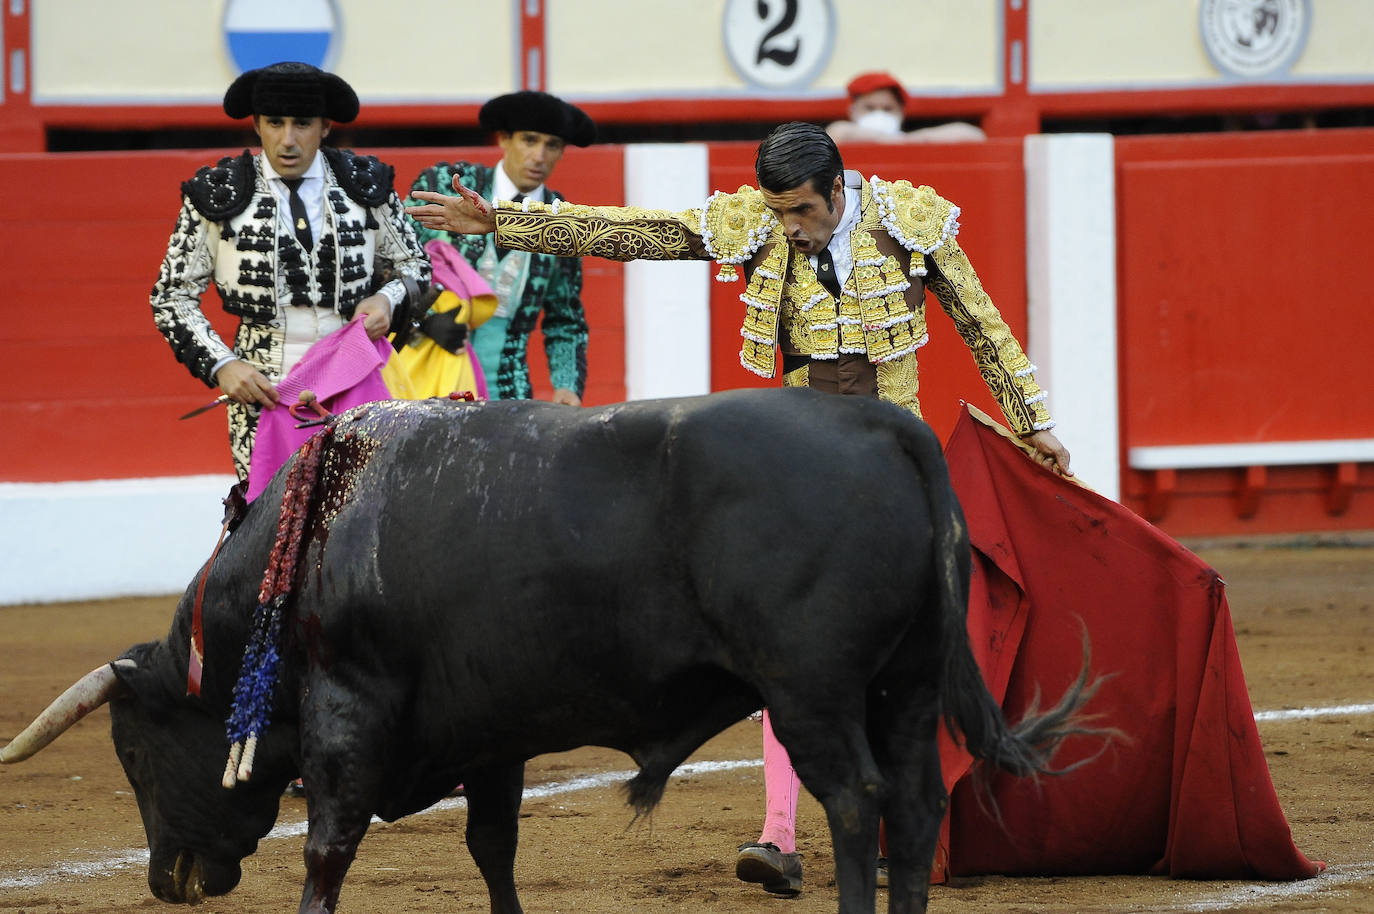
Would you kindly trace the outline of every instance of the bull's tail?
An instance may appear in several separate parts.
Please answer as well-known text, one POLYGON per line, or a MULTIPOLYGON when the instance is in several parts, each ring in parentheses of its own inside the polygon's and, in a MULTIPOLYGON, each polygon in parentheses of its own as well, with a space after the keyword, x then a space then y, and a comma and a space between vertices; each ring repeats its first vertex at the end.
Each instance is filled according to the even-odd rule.
POLYGON ((1053 773, 1049 762, 1059 745, 1071 735, 1109 736, 1111 731, 1093 728, 1091 718, 1081 711, 1100 686, 1101 678, 1090 681, 1088 641, 1084 631, 1084 664, 1077 680, 1056 704, 1041 713, 1036 701, 1017 725, 1009 727, 996 700, 987 688, 968 641, 967 610, 971 558, 966 521, 949 481, 948 467, 938 450, 914 439, 906 447, 918 463, 929 501, 935 542, 934 557, 940 635, 939 652, 942 664, 940 683, 942 715, 954 738, 974 757, 1018 776, 1053 773))
POLYGON ((1038 694, 1015 727, 1007 724, 1001 709, 988 691, 968 645, 967 632, 961 618, 958 635, 947 646, 941 687, 945 720, 956 740, 960 740, 971 755, 1017 776, 1062 773, 1088 761, 1084 760, 1064 768, 1052 769, 1049 762, 1065 738, 1076 735, 1103 737, 1103 749, 1112 731, 1092 726, 1092 716, 1083 713, 1083 707, 1095 694, 1103 679, 1090 677, 1090 652, 1086 631, 1083 636, 1084 663, 1076 680, 1053 706, 1040 712, 1038 694))

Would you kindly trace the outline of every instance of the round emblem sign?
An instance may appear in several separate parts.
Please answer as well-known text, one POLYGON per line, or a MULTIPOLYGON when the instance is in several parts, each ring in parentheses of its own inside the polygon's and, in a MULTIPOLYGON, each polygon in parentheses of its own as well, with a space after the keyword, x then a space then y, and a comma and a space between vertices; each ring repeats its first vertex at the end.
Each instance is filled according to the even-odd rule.
POLYGON ((1259 78, 1285 74, 1305 48, 1311 21, 1310 0, 1201 0, 1199 16, 1200 33, 1204 47, 1214 65, 1223 73, 1240 78, 1259 78))
POLYGON ((832 53, 835 19, 830 0, 727 0, 723 16, 723 43, 732 66, 749 85, 767 89, 801 88, 807 86, 824 67, 832 53))
POLYGON ((277 0, 228 0, 223 17, 223 27, 227 49, 234 64, 240 72, 284 61, 299 61, 326 69, 331 60, 339 30, 339 16, 332 0, 293 0, 289 4, 277 0))

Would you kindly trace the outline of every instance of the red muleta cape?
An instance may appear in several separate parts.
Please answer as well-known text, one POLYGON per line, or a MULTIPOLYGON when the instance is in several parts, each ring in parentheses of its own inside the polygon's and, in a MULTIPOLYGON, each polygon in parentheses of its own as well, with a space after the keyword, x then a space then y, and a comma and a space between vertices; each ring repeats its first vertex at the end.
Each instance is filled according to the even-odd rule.
MULTIPOLYGON (((1031 781, 996 772, 991 783, 1004 825, 981 809, 968 775, 972 759, 941 730, 941 763, 952 803, 942 830, 933 878, 982 873, 1041 875, 1150 873, 1189 878, 1289 880, 1312 877, 1324 869, 1297 850, 1270 779, 1240 662, 1222 579, 1196 556, 1126 508, 1029 461, 1005 430, 965 412, 945 447, 953 484, 966 516, 974 553, 968 622, 971 642, 989 687, 1013 723, 1021 717, 1039 686, 1043 704, 1060 696, 1081 670, 1081 630, 1090 635, 1093 673, 1112 675, 1086 710, 1126 734, 1096 760, 1066 775, 1031 781)), ((1090 755, 1097 747, 1088 739, 1070 739, 1053 761, 1057 768, 1090 755)))

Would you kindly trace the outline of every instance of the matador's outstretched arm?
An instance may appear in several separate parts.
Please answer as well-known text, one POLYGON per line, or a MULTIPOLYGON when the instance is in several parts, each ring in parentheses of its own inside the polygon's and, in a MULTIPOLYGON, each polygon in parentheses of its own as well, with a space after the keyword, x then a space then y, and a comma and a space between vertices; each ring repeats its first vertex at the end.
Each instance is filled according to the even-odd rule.
POLYGON ((457 196, 424 191, 413 191, 413 198, 428 201, 425 205, 407 207, 407 213, 427 228, 463 234, 485 234, 495 232, 497 244, 510 248, 559 256, 595 256, 622 261, 642 259, 661 260, 711 259, 698 231, 700 211, 671 212, 630 207, 592 207, 558 201, 553 204, 501 202, 499 209, 466 187, 456 186, 457 196))

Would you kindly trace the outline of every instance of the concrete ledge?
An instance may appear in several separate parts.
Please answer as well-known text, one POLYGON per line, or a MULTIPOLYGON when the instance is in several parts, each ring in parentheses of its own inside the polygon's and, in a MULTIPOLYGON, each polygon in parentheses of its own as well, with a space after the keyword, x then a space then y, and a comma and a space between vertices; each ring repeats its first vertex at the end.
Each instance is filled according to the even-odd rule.
POLYGON ((1329 440, 1131 447, 1128 452, 1129 465, 1136 470, 1181 469, 1330 464, 1374 462, 1374 438, 1368 439, 1335 439, 1329 440))
MULTIPOLYGON (((710 392, 710 263, 702 261, 667 262, 633 261, 625 264, 626 396, 628 400, 696 395, 710 392)), ((709 154, 704 144, 636 144, 625 147, 625 198, 628 205, 675 212, 703 206, 709 193, 709 154)))
POLYGON ((233 476, 200 476, 51 483, 0 483, 0 579, 0 605, 181 593, 207 559, 220 532, 223 515, 222 500, 235 480, 233 476))
POLYGON ((1048 394, 1049 413, 1059 424, 1054 432, 1070 451, 1075 472, 1105 497, 1120 499, 1116 269, 1115 151, 1112 135, 1067 135, 1027 136, 1023 144, 1026 181, 1028 327, 1027 354, 1040 369, 1036 378, 1048 394))

